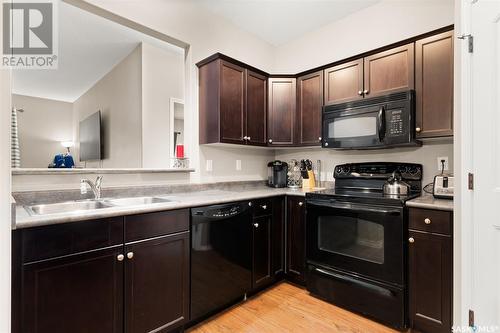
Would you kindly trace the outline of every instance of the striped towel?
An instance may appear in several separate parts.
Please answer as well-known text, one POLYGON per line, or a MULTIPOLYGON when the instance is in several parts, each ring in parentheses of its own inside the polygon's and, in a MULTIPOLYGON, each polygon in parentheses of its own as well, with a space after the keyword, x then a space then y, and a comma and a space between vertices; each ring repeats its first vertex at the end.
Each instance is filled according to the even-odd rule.
POLYGON ((19 144, 18 129, 17 115, 17 111, 14 107, 12 110, 11 133, 11 164, 12 168, 19 168, 21 163, 20 148, 19 144))

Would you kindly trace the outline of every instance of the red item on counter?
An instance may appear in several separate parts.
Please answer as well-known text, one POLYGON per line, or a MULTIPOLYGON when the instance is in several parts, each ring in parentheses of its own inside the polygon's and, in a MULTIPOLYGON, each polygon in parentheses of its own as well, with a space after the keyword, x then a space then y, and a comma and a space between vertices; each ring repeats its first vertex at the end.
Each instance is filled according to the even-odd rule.
POLYGON ((184 158, 184 146, 182 145, 177 145, 176 148, 176 157, 179 158, 184 158))

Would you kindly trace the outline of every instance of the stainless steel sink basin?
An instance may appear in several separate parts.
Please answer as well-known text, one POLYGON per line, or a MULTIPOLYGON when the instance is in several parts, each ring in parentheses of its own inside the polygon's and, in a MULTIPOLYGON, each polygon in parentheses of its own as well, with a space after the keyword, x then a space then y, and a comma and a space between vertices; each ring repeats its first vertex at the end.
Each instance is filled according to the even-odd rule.
POLYGON ((131 206, 146 205, 162 203, 174 203, 175 201, 166 198, 156 197, 132 197, 128 198, 109 199, 105 200, 105 202, 114 206, 131 206))
POLYGON ((103 201, 87 200, 89 201, 75 201, 59 203, 34 205, 25 207, 28 212, 32 215, 45 215, 63 213, 76 213, 84 211, 100 209, 112 207, 112 205, 103 201))

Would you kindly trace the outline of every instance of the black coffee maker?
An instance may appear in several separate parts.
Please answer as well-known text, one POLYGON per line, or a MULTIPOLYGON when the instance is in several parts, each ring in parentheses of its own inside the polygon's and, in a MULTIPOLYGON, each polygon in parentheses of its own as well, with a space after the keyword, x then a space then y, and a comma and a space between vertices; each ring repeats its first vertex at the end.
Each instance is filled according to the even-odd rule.
POLYGON ((287 187, 288 163, 277 160, 268 163, 268 181, 267 185, 276 188, 280 188, 287 187))

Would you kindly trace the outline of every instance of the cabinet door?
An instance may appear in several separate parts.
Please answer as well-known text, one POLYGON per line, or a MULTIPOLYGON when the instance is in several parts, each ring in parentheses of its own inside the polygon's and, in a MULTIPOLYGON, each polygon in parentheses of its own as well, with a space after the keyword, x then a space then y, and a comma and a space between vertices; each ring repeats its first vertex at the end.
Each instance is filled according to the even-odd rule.
POLYGON ((273 199, 273 204, 272 210, 273 214, 272 227, 272 271, 275 276, 282 276, 285 271, 285 250, 284 246, 285 242, 285 202, 284 197, 277 197, 273 199))
POLYGON ((305 198, 299 197, 289 197, 287 204, 287 217, 288 221, 287 228, 287 275, 292 281, 304 284, 305 280, 305 239, 306 235, 305 222, 305 198))
POLYGON ((317 145, 321 144, 322 115, 323 97, 323 71, 319 71, 305 76, 299 77, 297 83, 298 90, 297 121, 297 144, 306 146, 317 145))
POLYGON ((272 216, 263 216, 253 219, 253 288, 255 289, 265 285, 272 281, 273 277, 271 266, 271 259, 272 261, 271 252, 272 216))
POLYGON ((118 255, 122 254, 123 246, 87 253, 68 256, 24 265, 23 270, 21 313, 21 333, 69 333, 107 332, 118 333, 123 332, 123 269, 124 262, 117 259, 118 255))
POLYGON ((452 242, 451 237, 415 231, 410 231, 409 255, 410 315, 410 319, 412 328, 426 333, 451 332, 452 285, 452 242))
POLYGON ((294 144, 296 107, 296 78, 269 78, 269 96, 268 119, 268 142, 270 145, 281 146, 290 146, 294 144))
POLYGON ((220 120, 221 142, 230 143, 244 143, 243 136, 244 138, 245 106, 245 68, 221 60, 220 73, 220 120))
POLYGON ((416 115, 417 138, 449 136, 453 135, 453 31, 449 31, 444 33, 429 37, 416 42, 416 115))
POLYGON ((364 93, 365 97, 373 97, 377 96, 405 90, 414 89, 414 43, 406 45, 375 54, 364 58, 364 93))
POLYGON ((363 58, 329 68, 324 71, 324 104, 328 105, 346 102, 363 98, 363 58))
POLYGON ((267 78, 264 76, 251 71, 247 69, 246 86, 247 99, 246 112, 246 128, 247 144, 254 145, 267 145, 266 135, 267 127, 267 78))
POLYGON ((157 332, 169 330, 184 324, 188 320, 189 284, 189 231, 139 242, 126 245, 125 296, 125 332, 130 333, 157 332))

